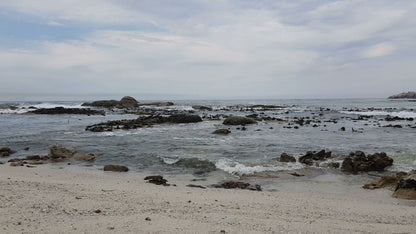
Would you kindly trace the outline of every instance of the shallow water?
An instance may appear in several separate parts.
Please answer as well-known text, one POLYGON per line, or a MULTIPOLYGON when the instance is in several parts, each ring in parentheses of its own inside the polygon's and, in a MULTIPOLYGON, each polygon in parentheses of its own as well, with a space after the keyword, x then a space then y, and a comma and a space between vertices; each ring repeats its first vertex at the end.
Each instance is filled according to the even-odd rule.
MULTIPOLYGON (((12 157, 18 157, 37 154, 46 155, 50 146, 58 144, 75 149, 81 154, 93 153, 98 156, 93 165, 98 166, 111 163, 127 165, 133 171, 172 174, 194 173, 201 169, 176 166, 172 164, 182 158, 196 158, 213 162, 222 173, 241 175, 265 171, 276 171, 300 169, 305 166, 298 163, 281 163, 277 160, 283 152, 299 156, 304 154, 308 151, 329 150, 336 156, 346 156, 352 151, 360 150, 366 153, 385 152, 395 160, 394 166, 388 169, 395 171, 416 169, 416 129, 410 126, 416 126, 415 120, 408 120, 389 122, 383 120, 387 114, 407 118, 416 118, 415 102, 403 100, 371 99, 336 99, 332 100, 259 100, 249 101, 245 100, 231 101, 176 101, 175 106, 165 107, 150 107, 154 110, 177 111, 193 111, 192 105, 198 104, 212 107, 213 111, 194 111, 201 116, 221 114, 245 116, 251 114, 273 117, 293 122, 297 118, 308 118, 319 123, 300 126, 280 121, 262 121, 254 125, 248 125, 245 131, 239 130, 237 126, 227 127, 222 124, 222 120, 205 120, 199 123, 181 124, 162 124, 147 128, 98 133, 85 131, 85 126, 109 120, 138 118, 133 114, 121 114, 117 112, 108 112, 106 116, 64 115, 24 115, 30 105, 39 108, 62 106, 79 108, 82 102, 7 102, 18 107, 16 110, 0 109, 0 145, 8 146, 17 151, 12 157), (211 134, 216 128, 230 128, 232 133, 226 136, 211 134), (256 104, 276 105, 281 107, 272 109, 247 108, 256 104), (367 120, 354 120, 360 115, 373 115, 367 120), (381 127, 389 124, 401 124, 402 128, 381 127), (345 127, 346 131, 340 131, 341 127, 345 127), (22 149, 30 147, 28 151, 22 149)), ((79 163, 85 166, 92 163, 79 163)))

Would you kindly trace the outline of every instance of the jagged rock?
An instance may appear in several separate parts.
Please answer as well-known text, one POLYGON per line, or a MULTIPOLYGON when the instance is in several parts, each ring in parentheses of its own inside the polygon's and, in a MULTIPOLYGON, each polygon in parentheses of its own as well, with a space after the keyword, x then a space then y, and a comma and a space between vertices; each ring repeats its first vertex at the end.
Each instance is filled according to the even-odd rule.
POLYGON ((387 156, 384 152, 380 153, 376 153, 371 155, 366 156, 363 152, 359 151, 354 152, 356 153, 350 153, 350 156, 349 156, 343 160, 341 168, 342 171, 354 173, 362 172, 375 171, 383 171, 387 167, 393 165, 393 159, 387 156))
POLYGON ((212 134, 227 135, 230 133, 231 133, 231 131, 227 129, 218 129, 213 132, 212 133, 212 134))
POLYGON ((55 145, 55 146, 50 147, 50 151, 49 155, 48 155, 50 159, 64 159, 71 158, 75 153, 75 151, 72 151, 65 148, 59 145, 55 145))
POLYGON ((316 152, 308 151, 305 155, 299 158, 299 162, 309 165, 311 165, 315 162, 313 161, 322 161, 326 159, 331 157, 332 152, 331 151, 327 152, 324 150, 320 150, 322 151, 316 152))
POLYGON ((90 153, 91 154, 83 155, 82 155, 74 157, 75 160, 82 161, 94 161, 96 157, 94 154, 90 153))
POLYGON ((242 182, 231 181, 227 181, 220 184, 216 184, 211 186, 215 188, 234 189, 243 189, 257 191, 262 191, 261 186, 257 184, 252 185, 248 183, 242 182))
POLYGON ((117 165, 116 165, 105 165, 103 169, 105 171, 121 172, 126 172, 130 170, 125 166, 117 165))
POLYGON ((103 111, 87 109, 79 108, 68 108, 60 107, 57 107, 53 108, 46 108, 38 109, 33 111, 29 111, 28 113, 37 114, 73 114, 92 115, 105 115, 105 112, 103 111))
POLYGON ((1 148, 0 149, 0 155, 1 157, 5 157, 9 156, 14 153, 16 152, 12 150, 8 147, 3 147, 1 148))
POLYGON ((296 158, 294 156, 286 154, 287 153, 282 153, 280 157, 280 160, 278 161, 283 162, 296 162, 296 158))
POLYGON ((191 107, 196 110, 203 110, 212 111, 212 108, 210 107, 199 105, 195 105, 191 107))
POLYGON ((256 121, 251 118, 239 116, 231 116, 227 118, 226 118, 223 123, 225 125, 242 125, 253 124, 257 123, 256 121))
POLYGON ((159 175, 155 175, 157 176, 148 176, 144 178, 148 183, 152 183, 158 185, 166 185, 164 186, 168 185, 167 182, 167 180, 162 177, 164 176, 159 175))
POLYGON ((416 99, 416 92, 405 92, 395 95, 389 97, 389 99, 416 99))

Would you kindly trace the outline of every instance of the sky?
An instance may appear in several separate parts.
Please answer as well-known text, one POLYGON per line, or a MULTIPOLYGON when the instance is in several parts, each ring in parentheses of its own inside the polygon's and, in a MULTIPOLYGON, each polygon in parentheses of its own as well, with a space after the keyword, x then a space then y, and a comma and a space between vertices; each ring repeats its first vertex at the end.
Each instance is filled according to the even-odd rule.
POLYGON ((416 0, 393 1, 389 0, 255 0, 47 0, 0 0, 0 96, 63 95, 125 95, 191 99, 276 98, 359 98, 386 97, 400 92, 416 90, 416 0))

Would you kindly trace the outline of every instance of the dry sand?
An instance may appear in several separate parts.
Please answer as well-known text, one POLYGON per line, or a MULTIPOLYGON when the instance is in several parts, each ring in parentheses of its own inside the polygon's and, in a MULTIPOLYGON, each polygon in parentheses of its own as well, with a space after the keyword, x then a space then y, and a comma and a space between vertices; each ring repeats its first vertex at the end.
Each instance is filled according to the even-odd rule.
MULTIPOLYGON (((219 233, 223 232, 228 233, 416 233, 416 208, 414 202, 396 200, 390 197, 390 192, 386 190, 368 191, 357 188, 345 189, 344 193, 333 193, 325 191, 289 190, 284 189, 273 192, 260 192, 241 190, 208 189, 190 188, 178 183, 176 187, 172 186, 167 187, 144 183, 144 175, 133 173, 110 173, 94 170, 75 170, 66 168, 62 169, 49 165, 40 165, 35 168, 19 167, 11 167, 6 164, 0 166, 0 233, 219 233)), ((291 183, 292 187, 305 186, 305 183, 291 183)), ((169 183, 176 183, 176 178, 172 176, 168 177, 169 183)))

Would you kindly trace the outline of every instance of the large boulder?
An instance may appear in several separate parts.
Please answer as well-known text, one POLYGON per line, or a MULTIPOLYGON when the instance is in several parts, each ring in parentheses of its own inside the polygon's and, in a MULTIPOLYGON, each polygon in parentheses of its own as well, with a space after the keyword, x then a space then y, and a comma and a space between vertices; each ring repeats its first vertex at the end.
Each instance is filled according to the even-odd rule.
POLYGON ((223 123, 225 125, 242 125, 253 124, 257 123, 254 119, 246 117, 238 116, 231 116, 227 118, 226 118, 223 123))
POLYGON ((304 164, 311 165, 315 162, 313 161, 322 161, 326 159, 331 157, 331 151, 327 152, 324 150, 320 150, 322 151, 316 152, 308 151, 305 155, 299 158, 299 162, 303 163, 304 164))
POLYGON ((135 99, 134 98, 129 96, 127 96, 123 97, 119 102, 118 105, 115 106, 118 108, 131 108, 138 107, 139 102, 135 99))
POLYGON ((280 157, 280 160, 278 161, 283 162, 296 162, 296 158, 294 156, 286 154, 287 153, 282 153, 280 157))
POLYGON ((342 171, 353 173, 373 171, 383 171, 387 167, 393 165, 393 159, 387 156, 384 152, 380 153, 376 153, 371 155, 366 156, 363 152, 359 151, 354 152, 350 153, 350 155, 343 160, 341 168, 342 171))
POLYGON ((64 159, 71 158, 75 153, 75 151, 72 151, 63 147, 59 145, 55 145, 55 146, 50 147, 50 151, 49 155, 48 155, 50 159, 64 159))
POLYGON ((103 169, 105 171, 121 172, 126 172, 130 170, 125 166, 117 165, 116 165, 105 165, 103 169))

